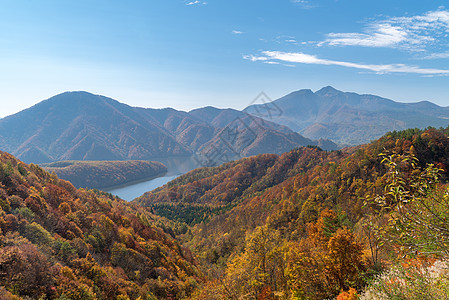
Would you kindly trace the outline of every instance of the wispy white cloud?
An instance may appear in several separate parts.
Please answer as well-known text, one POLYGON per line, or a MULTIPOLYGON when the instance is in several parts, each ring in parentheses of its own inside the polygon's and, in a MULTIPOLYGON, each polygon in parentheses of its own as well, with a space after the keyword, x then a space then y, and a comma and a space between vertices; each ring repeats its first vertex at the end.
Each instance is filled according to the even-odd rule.
POLYGON ((338 33, 329 33, 326 39, 317 45, 346 46, 381 47, 399 48, 414 51, 423 51, 428 47, 436 48, 441 47, 447 47, 449 30, 449 11, 445 10, 439 10, 437 11, 430 11, 422 15, 406 17, 395 17, 372 22, 366 26, 362 32, 338 33))
POLYGON ((442 59, 449 58, 449 52, 444 52, 440 53, 433 53, 422 58, 425 59, 442 59))
POLYGON ((233 30, 232 33, 235 34, 243 34, 244 32, 237 30, 233 30))
POLYGON ((267 61, 271 58, 269 58, 265 56, 258 56, 250 55, 247 55, 243 56, 244 59, 249 60, 254 62, 259 61, 267 61))
POLYGON ((332 33, 328 34, 328 38, 323 42, 319 43, 319 45, 327 44, 330 45, 355 46, 378 47, 391 47, 396 45, 409 39, 408 34, 401 28, 397 26, 393 26, 390 24, 377 24, 372 26, 370 33, 332 33))
POLYGON ((291 0, 291 2, 299 6, 304 9, 310 9, 316 7, 316 6, 309 1, 307 0, 291 0))
POLYGON ((449 75, 449 70, 442 69, 422 68, 415 66, 400 64, 386 64, 382 65, 370 64, 365 64, 350 62, 325 59, 318 58, 317 56, 301 53, 273 51, 263 51, 261 56, 248 55, 243 58, 254 62, 261 61, 265 63, 272 61, 281 61, 287 63, 315 64, 318 65, 331 65, 359 69, 374 72, 379 74, 394 73, 408 73, 426 75, 449 75))
POLYGON ((204 1, 194 0, 196 1, 191 1, 186 3, 186 5, 205 5, 208 3, 204 1))

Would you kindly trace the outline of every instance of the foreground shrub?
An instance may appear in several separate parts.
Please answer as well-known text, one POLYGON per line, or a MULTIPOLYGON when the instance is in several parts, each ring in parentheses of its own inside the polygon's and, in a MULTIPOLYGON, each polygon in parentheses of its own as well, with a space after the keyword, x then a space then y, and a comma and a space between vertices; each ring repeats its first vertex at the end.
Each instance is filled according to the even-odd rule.
POLYGON ((380 275, 372 282, 361 296, 360 300, 376 299, 380 300, 389 299, 449 299, 449 261, 445 261, 439 260, 433 263, 414 260, 393 267, 380 275))

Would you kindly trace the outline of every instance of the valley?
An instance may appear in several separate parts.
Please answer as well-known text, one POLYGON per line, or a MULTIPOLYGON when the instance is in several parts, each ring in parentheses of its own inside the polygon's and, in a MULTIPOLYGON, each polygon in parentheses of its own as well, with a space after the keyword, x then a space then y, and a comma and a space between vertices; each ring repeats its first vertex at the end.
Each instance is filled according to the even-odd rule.
POLYGON ((121 185, 105 189, 103 190, 112 194, 117 196, 127 201, 131 201, 140 196, 146 192, 155 189, 196 168, 201 167, 198 160, 192 157, 187 157, 183 158, 175 158, 161 159, 165 166, 167 166, 167 171, 164 175, 159 177, 123 185, 121 185))
MULTIPOLYGON (((12 297, 10 287, 19 282, 23 288, 18 290, 17 295, 41 295, 42 289, 50 284, 57 286, 56 291, 47 291, 50 296, 82 294, 93 299, 99 295, 125 295, 136 298, 140 295, 149 295, 155 299, 173 298, 178 299, 227 299, 246 294, 258 297, 268 290, 289 300, 300 293, 311 299, 326 298, 367 290, 377 294, 376 286, 368 284, 366 274, 371 277, 395 263, 391 255, 405 255, 408 261, 426 266, 436 256, 425 256, 427 242, 438 256, 444 259, 447 235, 426 231, 426 227, 414 227, 421 231, 409 231, 417 224, 424 222, 445 230, 447 223, 436 220, 426 210, 446 216, 447 171, 449 167, 449 129, 410 130, 393 132, 370 144, 329 152, 313 146, 297 148, 283 154, 262 154, 226 163, 216 167, 202 167, 187 173, 129 203, 101 191, 80 189, 33 164, 26 165, 5 152, 0 153, 0 190, 1 266, 13 272, 46 272, 54 260, 58 262, 51 270, 52 277, 41 277, 32 284, 28 280, 0 274, 5 289, 0 291, 2 297, 12 297), (423 210, 423 219, 415 220, 388 211, 391 205, 423 210), (408 199, 417 199, 410 203, 394 202, 393 193, 399 183, 408 199), (113 285, 118 280, 125 285, 120 288, 113 285), (415 251, 424 253, 417 259, 414 255, 415 251), (385 199, 386 206, 375 199, 385 199), (37 262, 44 268, 40 269, 33 262, 37 262), (402 229, 400 237, 395 235, 402 229), (391 186, 391 192, 384 187, 391 186)), ((446 283, 445 272, 437 279, 446 283)))
POLYGON ((125 1, 1 1, 0 31, 0 300, 449 300, 449 1, 341 1, 305 0, 247 1, 229 0, 125 1))
MULTIPOLYGON (((43 168, 33 163, 26 164, 6 152, 1 152, 0 183, 0 266, 9 273, 0 273, 0 297, 41 295, 54 300, 68 294, 72 298, 90 299, 126 297, 136 300, 143 295, 149 299, 256 299, 268 294, 267 299, 319 299, 380 293, 373 281, 376 275, 404 262, 392 257, 400 255, 424 269, 445 258, 447 235, 428 232, 422 223, 438 226, 438 232, 445 232, 448 225, 435 219, 435 214, 446 216, 447 171, 449 167, 449 129, 439 128, 392 130, 373 142, 327 151, 318 145, 333 145, 329 140, 308 140, 286 127, 234 110, 222 110, 208 107, 187 113, 166 109, 152 124, 159 124, 161 131, 181 146, 170 149, 189 149, 180 142, 185 135, 174 135, 194 121, 214 126, 216 133, 209 141, 194 144, 205 136, 200 134, 188 142, 196 146, 195 156, 181 156, 182 152, 170 152, 156 161, 136 160, 74 160, 40 163, 43 168), (422 219, 414 219, 402 210, 423 212, 422 219), (219 151, 222 156, 206 156, 208 149, 219 151), (17 273, 24 274, 23 279, 8 275, 17 273), (28 281, 33 276, 39 276, 36 282, 28 281), (237 114, 238 121, 227 122, 237 114), (45 266, 40 270, 33 262, 45 266), (42 276, 43 272, 50 272, 50 277, 42 276), (17 283, 24 287, 13 290, 17 283), (426 250, 437 254, 428 256, 426 250), (286 138, 296 143, 285 143, 286 138)), ((69 96, 122 107, 120 103, 97 96, 76 93, 69 96)), ((79 148, 75 151, 80 158, 102 157, 103 151, 84 152, 79 148)), ((316 93, 321 94, 342 97, 341 92, 326 87, 316 93)), ((375 100, 380 112, 382 102, 393 105, 391 101, 361 95, 375 100)), ((72 127, 61 121, 59 131, 68 134, 72 127)), ((144 145, 146 140, 133 135, 134 145, 144 145)), ((345 96, 360 106, 359 95, 345 96)), ((16 118, 6 117, 0 124, 4 126, 16 118)), ((442 122, 444 113, 442 109, 436 122, 442 122)), ((437 280, 447 282, 444 271, 437 280)), ((40 128, 48 130, 45 122, 40 121, 40 128)), ((127 107, 134 113, 144 110, 127 107)), ((100 126, 96 126, 96 135, 100 136, 100 126)), ((388 283, 380 281, 382 288, 388 287, 388 283)), ((125 142, 130 137, 120 133, 125 142)), ((108 137, 109 130, 101 134, 108 137)))

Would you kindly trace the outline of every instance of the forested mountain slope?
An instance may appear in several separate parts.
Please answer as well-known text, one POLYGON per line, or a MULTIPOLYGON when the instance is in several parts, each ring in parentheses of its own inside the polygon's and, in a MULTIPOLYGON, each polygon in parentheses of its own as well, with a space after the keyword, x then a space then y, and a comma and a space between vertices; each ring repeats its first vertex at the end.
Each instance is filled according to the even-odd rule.
POLYGON ((381 264, 381 258, 387 261, 387 253, 394 253, 394 244, 381 250, 372 247, 372 232, 367 229, 370 212, 365 203, 371 196, 384 193, 390 177, 380 153, 408 153, 416 156, 422 168, 431 163, 440 168, 444 180, 449 169, 449 147, 448 130, 425 130, 411 129, 400 132, 393 132, 368 145, 344 149, 340 151, 328 152, 313 147, 296 149, 282 155, 260 155, 225 164, 219 167, 198 169, 180 177, 164 186, 140 197, 136 201, 158 214, 194 225, 192 229, 182 237, 185 245, 191 248, 197 255, 210 276, 210 280, 196 299, 217 299, 236 298, 245 294, 254 296, 281 294, 281 299, 289 299, 294 296, 318 299, 335 296, 343 289, 355 288, 362 289, 366 281, 381 264))
POLYGON ((6 152, 0 152, 0 299, 9 299, 71 299, 177 299, 186 297, 192 292, 203 277, 198 269, 190 251, 183 247, 170 235, 165 233, 183 229, 171 226, 169 222, 146 212, 139 208, 107 194, 81 189, 75 189, 71 183, 57 178, 35 165, 26 165, 6 152))
POLYGON ((399 260, 407 266, 417 264, 430 266, 449 251, 449 235, 430 231, 413 223, 397 223, 401 212, 394 206, 419 208, 419 222, 429 220, 441 230, 449 230, 447 224, 438 219, 449 217, 447 192, 435 190, 437 171, 446 180, 449 168, 449 130, 419 129, 391 133, 368 145, 327 152, 315 147, 297 148, 282 155, 264 154, 214 167, 197 169, 136 200, 147 209, 103 193, 79 189, 34 165, 26 165, 5 152, 1 152, 0 177, 0 297, 14 300, 13 293, 18 296, 79 299, 183 299, 321 299, 362 292, 376 273, 399 260), (428 257, 421 243, 427 239, 432 242, 432 256, 428 257), (438 208, 437 219, 425 213, 425 207, 438 208), (400 224, 407 225, 394 240, 400 224), (405 199, 398 203, 393 199, 405 199))

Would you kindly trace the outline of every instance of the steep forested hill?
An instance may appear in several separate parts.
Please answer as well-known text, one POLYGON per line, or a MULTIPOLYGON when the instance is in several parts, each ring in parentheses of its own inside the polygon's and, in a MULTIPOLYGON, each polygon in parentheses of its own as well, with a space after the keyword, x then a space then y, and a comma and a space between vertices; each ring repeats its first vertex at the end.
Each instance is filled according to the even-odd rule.
POLYGON ((51 163, 43 165, 48 172, 55 172, 58 177, 71 182, 75 187, 92 188, 98 189, 120 185, 139 180, 160 176, 167 172, 167 168, 161 162, 139 161, 131 160, 133 161, 63 161, 51 163))
MULTIPOLYGON (((249 197, 262 192, 285 181, 289 178, 312 168, 329 157, 329 153, 314 147, 308 148, 298 148, 280 156, 272 154, 263 154, 228 163, 214 168, 200 168, 193 171, 172 181, 165 186, 144 194, 135 201, 139 204, 150 207, 159 214, 164 214, 164 212, 177 213, 176 219, 194 224, 210 217, 210 212, 230 209, 249 197), (173 210, 173 205, 180 207, 173 210)), ((330 156, 335 159, 343 156, 342 152, 335 152, 330 156)))
MULTIPOLYGON (((196 299, 217 299, 236 298, 246 294, 255 297, 282 295, 281 299, 289 299, 293 296, 318 299, 335 296, 343 289, 355 288, 362 289, 367 279, 379 269, 383 262, 390 261, 388 257, 400 247, 385 242, 383 249, 379 248, 380 236, 373 240, 373 227, 368 226, 375 216, 365 204, 367 200, 385 192, 391 176, 380 154, 384 153, 411 154, 419 160, 418 166, 423 167, 430 163, 440 168, 444 180, 449 169, 449 147, 448 130, 410 130, 390 133, 369 145, 328 152, 313 147, 296 149, 282 155, 260 155, 233 162, 214 168, 197 169, 137 199, 137 203, 147 206, 151 211, 175 220, 194 225, 190 231, 182 237, 185 245, 191 248, 197 255, 210 276, 210 280, 198 295, 196 299)), ((377 224, 388 228, 388 215, 376 220, 377 224)), ((417 176, 417 170, 404 177, 417 176)))
POLYGON ((186 230, 172 225, 168 221, 155 216, 110 195, 76 188, 70 183, 52 175, 35 165, 26 165, 6 152, 0 152, 0 299, 49 299, 177 299, 186 297, 194 290, 203 277, 198 269, 190 251, 180 245, 172 236, 175 231, 186 230))

